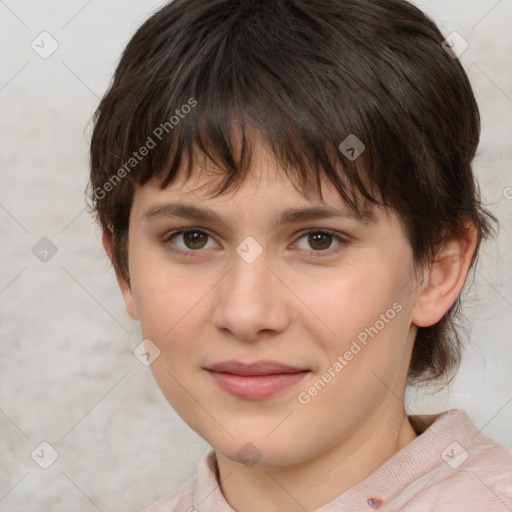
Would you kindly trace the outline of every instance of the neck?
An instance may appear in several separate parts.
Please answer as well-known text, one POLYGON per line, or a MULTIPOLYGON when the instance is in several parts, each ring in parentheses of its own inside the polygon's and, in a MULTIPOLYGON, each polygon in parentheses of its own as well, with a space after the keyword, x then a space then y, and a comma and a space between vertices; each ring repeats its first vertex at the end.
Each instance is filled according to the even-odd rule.
POLYGON ((392 410, 386 402, 379 410, 374 412, 352 435, 313 458, 291 466, 259 466, 247 467, 217 453, 217 458, 222 492, 226 500, 234 510, 246 512, 275 512, 285 510, 292 512, 312 511, 328 503, 341 494, 363 480, 397 452, 414 440, 417 436, 402 407, 400 411, 392 410))

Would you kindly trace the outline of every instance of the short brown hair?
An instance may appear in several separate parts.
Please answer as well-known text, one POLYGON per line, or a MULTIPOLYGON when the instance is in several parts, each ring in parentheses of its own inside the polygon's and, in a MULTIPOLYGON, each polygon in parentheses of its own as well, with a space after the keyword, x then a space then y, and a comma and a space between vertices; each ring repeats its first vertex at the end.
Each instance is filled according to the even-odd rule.
MULTIPOLYGON (((471 165, 480 138, 479 112, 470 82, 459 60, 442 48, 443 37, 435 23, 416 7, 403 0, 174 0, 150 17, 127 44, 111 85, 95 113, 91 150, 90 200, 100 226, 114 237, 114 269, 129 281, 126 240, 135 183, 143 184, 153 177, 161 178, 162 189, 171 184, 186 158, 190 177, 195 152, 205 155, 223 171, 224 179, 214 193, 220 194, 244 180, 251 163, 251 139, 247 135, 253 128, 271 150, 289 178, 304 191, 319 188, 321 174, 336 186, 342 198, 356 211, 366 202, 390 206, 402 217, 417 265, 429 265, 440 244, 470 221, 476 226, 478 236, 473 265, 481 239, 491 235, 494 218, 481 204, 471 165), (351 134, 365 145, 358 159, 349 158, 337 148, 351 134), (235 151, 233 127, 241 134, 240 151, 235 151)), ((409 382, 432 380, 448 375, 460 362, 460 341, 453 322, 459 308, 459 298, 438 324, 418 330, 409 371, 409 382)))

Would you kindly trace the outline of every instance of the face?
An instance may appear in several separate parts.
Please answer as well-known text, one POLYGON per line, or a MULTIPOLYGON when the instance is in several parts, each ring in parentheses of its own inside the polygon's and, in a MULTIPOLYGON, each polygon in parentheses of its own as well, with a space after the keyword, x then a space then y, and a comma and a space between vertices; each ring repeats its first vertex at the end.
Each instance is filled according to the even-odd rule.
POLYGON ((154 181, 136 189, 130 217, 129 250, 130 287, 123 287, 128 312, 140 322, 143 336, 157 346, 161 353, 150 366, 165 397, 186 423, 219 452, 232 460, 251 459, 259 464, 281 465, 305 462, 365 428, 370 432, 390 411, 404 408, 396 396, 402 397, 416 328, 410 326, 418 287, 414 280, 412 251, 399 220, 394 213, 376 208, 373 221, 351 215, 334 187, 326 180, 322 187, 324 202, 317 197, 306 197, 296 189, 263 148, 255 152, 254 170, 240 188, 213 199, 207 192, 213 178, 199 171, 186 183, 180 179, 163 191, 154 181), (337 210, 338 216, 297 214, 291 211, 317 209, 337 210), (197 209, 215 213, 208 216, 197 209))

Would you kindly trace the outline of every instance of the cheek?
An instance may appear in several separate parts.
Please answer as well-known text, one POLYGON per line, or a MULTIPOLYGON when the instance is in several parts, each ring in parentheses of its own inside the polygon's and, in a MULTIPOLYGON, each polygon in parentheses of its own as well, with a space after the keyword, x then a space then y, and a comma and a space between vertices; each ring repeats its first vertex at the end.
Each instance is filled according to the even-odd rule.
MULTIPOLYGON (((314 286, 307 289, 302 289, 301 295, 308 298, 306 304, 312 313, 324 327, 322 337, 330 345, 329 336, 325 336, 326 326, 337 339, 346 341, 355 337, 378 321, 381 314, 385 314, 392 307, 394 302, 400 301, 400 288, 392 279, 389 272, 382 268, 378 269, 368 265, 363 268, 352 267, 341 274, 327 276, 321 280, 315 280, 314 286)), ((395 316, 393 309, 389 314, 395 316)))
POLYGON ((179 281, 178 274, 170 272, 165 266, 159 251, 157 247, 151 245, 136 233, 130 233, 129 256, 130 279, 133 297, 136 304, 142 332, 145 337, 159 339, 174 325, 183 314, 184 293, 191 288, 181 286, 179 281))
POLYGON ((379 377, 385 382, 390 382, 407 359, 405 352, 409 327, 410 305, 407 301, 406 284, 403 275, 393 274, 392 267, 367 265, 363 270, 353 268, 343 276, 325 281, 310 298, 311 308, 329 329, 330 333, 323 327, 311 333, 326 355, 323 364, 330 368, 336 361, 343 366, 338 381, 344 388, 364 390, 370 397, 372 390, 371 383, 377 383, 379 377))
POLYGON ((134 258, 132 277, 132 290, 137 309, 143 336, 150 339, 159 347, 169 364, 177 360, 177 355, 181 358, 189 358, 194 352, 202 340, 200 331, 205 325, 204 319, 208 319, 208 314, 205 310, 208 304, 208 291, 212 289, 215 283, 214 276, 208 276, 204 272, 186 273, 177 268, 170 268, 168 264, 163 266, 156 258, 134 258), (199 316, 202 320, 198 321, 199 316))
POLYGON ((151 265, 149 260, 142 260, 144 264, 137 266, 134 260, 132 279, 132 288, 137 307, 143 338, 151 340, 160 350, 160 355, 151 365, 151 370, 160 389, 170 404, 194 430, 198 427, 194 424, 190 424, 189 420, 200 418, 204 421, 201 408, 186 390, 193 388, 196 376, 194 372, 198 371, 196 358, 205 342, 200 332, 205 322, 197 322, 198 315, 205 315, 204 306, 206 302, 201 300, 209 288, 202 277, 193 278, 180 276, 179 272, 161 271, 157 264, 151 265))
POLYGON ((172 338, 174 334, 188 324, 196 312, 195 308, 204 294, 189 282, 185 285, 180 279, 159 278, 158 274, 149 277, 148 272, 142 283, 133 283, 134 298, 136 302, 142 331, 145 336, 163 341, 172 338))

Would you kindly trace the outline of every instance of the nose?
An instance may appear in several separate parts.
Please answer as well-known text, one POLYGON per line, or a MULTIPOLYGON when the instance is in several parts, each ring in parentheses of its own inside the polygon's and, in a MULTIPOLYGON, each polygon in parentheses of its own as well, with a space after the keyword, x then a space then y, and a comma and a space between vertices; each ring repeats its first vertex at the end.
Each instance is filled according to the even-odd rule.
POLYGON ((254 341, 284 332, 290 324, 290 315, 289 306, 290 292, 285 285, 278 271, 270 268, 266 252, 264 251, 256 260, 249 263, 237 254, 233 254, 233 266, 226 276, 218 285, 215 300, 213 319, 216 328, 236 339, 247 341, 254 341))

